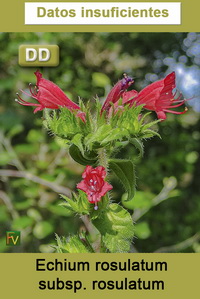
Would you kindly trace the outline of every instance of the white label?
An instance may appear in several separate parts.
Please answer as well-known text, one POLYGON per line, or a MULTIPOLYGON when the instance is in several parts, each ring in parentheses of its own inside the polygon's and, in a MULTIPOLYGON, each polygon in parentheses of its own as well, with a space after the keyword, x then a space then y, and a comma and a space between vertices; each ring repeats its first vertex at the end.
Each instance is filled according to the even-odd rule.
POLYGON ((85 2, 35 2, 25 2, 25 25, 181 25, 181 2, 125 2, 121 3, 115 2, 91 2, 93 3, 85 2))

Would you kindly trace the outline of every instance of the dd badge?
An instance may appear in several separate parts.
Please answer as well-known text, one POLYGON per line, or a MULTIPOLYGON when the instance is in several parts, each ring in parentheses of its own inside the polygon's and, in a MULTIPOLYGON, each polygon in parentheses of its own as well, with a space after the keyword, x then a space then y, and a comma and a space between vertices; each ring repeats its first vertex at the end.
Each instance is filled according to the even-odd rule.
POLYGON ((59 62, 59 47, 56 45, 21 45, 19 48, 19 65, 24 67, 28 67, 33 66, 33 67, 46 66, 53 67, 58 66, 59 62))

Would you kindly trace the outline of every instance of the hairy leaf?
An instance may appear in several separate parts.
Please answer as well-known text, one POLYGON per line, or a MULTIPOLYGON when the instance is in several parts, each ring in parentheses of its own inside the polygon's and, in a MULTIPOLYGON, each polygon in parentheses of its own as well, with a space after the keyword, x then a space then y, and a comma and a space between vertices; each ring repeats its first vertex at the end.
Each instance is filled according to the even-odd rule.
POLYGON ((102 239, 103 243, 109 251, 113 253, 118 252, 127 252, 130 250, 130 246, 132 239, 134 235, 134 228, 131 216, 127 211, 117 204, 110 204, 109 206, 101 216, 94 220, 93 219, 93 223, 102 235, 102 239))
POLYGON ((116 128, 112 130, 111 130, 109 134, 101 141, 101 145, 105 145, 110 142, 115 140, 118 141, 116 140, 121 140, 125 137, 129 138, 129 133, 126 129, 122 128, 116 128))
POLYGON ((131 140, 130 138, 130 143, 134 145, 136 148, 137 149, 139 150, 139 157, 143 157, 144 152, 144 148, 143 144, 141 140, 137 138, 132 138, 131 140))
POLYGON ((63 195, 60 196, 66 201, 60 204, 60 205, 64 207, 68 210, 81 215, 86 214, 90 215, 89 214, 92 207, 87 198, 87 196, 83 191, 79 190, 78 189, 78 194, 73 193, 72 195, 72 199, 69 198, 63 195))
POLYGON ((57 246, 55 246, 56 251, 59 253, 88 253, 92 251, 90 250, 89 250, 88 246, 84 244, 84 240, 82 241, 79 236, 75 235, 67 238, 63 237, 59 237, 56 233, 56 236, 57 246))
POLYGON ((85 153, 83 155, 80 150, 76 145, 72 144, 69 149, 69 152, 72 158, 77 162, 82 165, 95 165, 97 162, 97 155, 93 152, 87 152, 87 157, 85 153))
POLYGON ((127 201, 132 199, 134 197, 135 191, 135 185, 136 183, 134 166, 132 161, 130 160, 110 159, 109 161, 109 165, 123 185, 128 195, 127 197, 127 201))

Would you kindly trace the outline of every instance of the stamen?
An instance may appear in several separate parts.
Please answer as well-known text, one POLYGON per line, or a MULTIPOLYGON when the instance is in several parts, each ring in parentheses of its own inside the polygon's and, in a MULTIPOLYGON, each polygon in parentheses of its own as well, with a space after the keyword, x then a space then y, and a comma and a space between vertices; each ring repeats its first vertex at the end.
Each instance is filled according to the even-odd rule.
POLYGON ((186 108, 185 106, 185 110, 181 112, 171 110, 165 109, 163 111, 174 114, 183 114, 187 112, 188 110, 187 106, 186 108))
POLYGON ((98 206, 96 201, 95 203, 94 210, 98 210, 98 206))
POLYGON ((18 96, 18 97, 19 98, 14 100, 20 104, 20 105, 29 106, 34 106, 39 107, 40 105, 41 104, 30 103, 25 101, 20 97, 18 93, 15 94, 18 96))
POLYGON ((34 90, 32 90, 32 83, 29 83, 29 89, 32 96, 35 97, 37 96, 37 92, 36 87, 35 85, 34 90))
POLYGON ((20 89, 21 92, 29 97, 31 97, 37 100, 37 96, 32 94, 27 93, 26 91, 20 89))
POLYGON ((128 76, 125 72, 123 75, 125 79, 128 77, 128 76))
POLYGON ((184 104, 184 101, 182 101, 182 102, 176 105, 167 106, 164 108, 174 108, 179 107, 184 104))

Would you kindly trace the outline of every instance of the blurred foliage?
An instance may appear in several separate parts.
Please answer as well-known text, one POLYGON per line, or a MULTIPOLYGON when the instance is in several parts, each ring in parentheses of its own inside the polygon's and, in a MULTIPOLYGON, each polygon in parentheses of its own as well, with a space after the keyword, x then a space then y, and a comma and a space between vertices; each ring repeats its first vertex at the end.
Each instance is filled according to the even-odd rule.
MULTIPOLYGON (((34 69, 19 67, 18 62, 18 47, 22 44, 57 44, 60 48, 60 65, 55 68, 39 68, 45 78, 50 79, 62 88, 71 99, 78 103, 79 96, 85 103, 89 100, 93 102, 97 96, 102 103, 113 84, 126 72, 135 78, 134 88, 139 90, 147 84, 164 76, 168 68, 163 62, 165 58, 187 56, 187 66, 194 66, 195 62, 191 56, 185 52, 183 45, 188 33, 0 33, 0 166, 2 170, 25 172, 52 183, 63 186, 74 191, 77 183, 81 180, 81 174, 84 168, 72 160, 63 146, 63 140, 52 138, 42 126, 42 112, 33 115, 33 108, 20 106, 14 101, 16 92, 20 89, 27 90, 29 82, 35 83, 34 69)), ((123 201, 124 205, 133 216, 135 222, 135 231, 136 237, 133 241, 133 249, 142 252, 153 252, 160 248, 178 244, 190 238, 200 231, 200 166, 200 131, 200 115, 191 108, 185 115, 179 116, 168 114, 165 122, 154 125, 163 139, 156 137, 144 142, 144 158, 140 157, 134 146, 129 146, 123 153, 124 158, 134 157, 137 177, 137 191, 134 200, 129 202, 123 201)), ((75 217, 66 209, 59 205, 63 201, 57 193, 46 185, 35 182, 29 178, 9 176, 0 176, 0 223, 1 227, 0 236, 0 252, 50 252, 55 249, 47 244, 55 244, 55 233, 61 236, 69 236, 84 231, 83 223, 79 217, 75 217), (20 230, 22 235, 21 245, 15 247, 5 246, 5 233, 9 230, 20 230)), ((125 197, 123 189, 113 175, 111 179, 113 187, 112 200, 120 203, 121 197, 125 197)), ((185 252, 200 252, 200 241, 196 239, 179 250, 185 252)))

